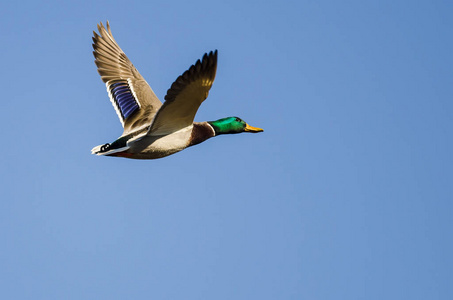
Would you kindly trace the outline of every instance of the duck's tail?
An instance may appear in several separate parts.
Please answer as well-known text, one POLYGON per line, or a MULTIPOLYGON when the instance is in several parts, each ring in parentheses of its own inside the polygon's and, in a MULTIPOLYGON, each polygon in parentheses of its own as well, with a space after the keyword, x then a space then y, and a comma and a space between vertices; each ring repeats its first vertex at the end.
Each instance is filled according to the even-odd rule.
POLYGON ((101 152, 101 148, 105 146, 106 145, 98 145, 91 149, 91 154, 99 155, 103 155, 102 150, 101 152))
POLYGON ((111 155, 115 153, 122 152, 127 150, 131 147, 127 146, 119 148, 114 148, 110 145, 112 144, 106 143, 108 144, 99 145, 93 148, 92 147, 91 153, 99 156, 111 155))

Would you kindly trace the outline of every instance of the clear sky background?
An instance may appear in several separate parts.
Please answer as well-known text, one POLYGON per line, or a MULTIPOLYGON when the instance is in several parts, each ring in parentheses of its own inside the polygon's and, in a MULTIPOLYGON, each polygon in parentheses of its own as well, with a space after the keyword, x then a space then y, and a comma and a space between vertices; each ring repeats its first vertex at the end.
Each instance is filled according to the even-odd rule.
POLYGON ((419 299, 453 299, 453 160, 453 123, 453 3, 449 1, 110 1, 4 1, 0 4, 2 112, 0 163, 0 299, 419 299), (195 121, 213 120, 228 116, 239 116, 252 125, 263 128, 263 133, 222 136, 163 159, 144 161, 92 156, 91 147, 115 140, 123 131, 93 62, 91 36, 98 22, 109 20, 116 40, 161 99, 176 78, 207 51, 219 49, 217 77, 207 101, 201 106, 195 121))

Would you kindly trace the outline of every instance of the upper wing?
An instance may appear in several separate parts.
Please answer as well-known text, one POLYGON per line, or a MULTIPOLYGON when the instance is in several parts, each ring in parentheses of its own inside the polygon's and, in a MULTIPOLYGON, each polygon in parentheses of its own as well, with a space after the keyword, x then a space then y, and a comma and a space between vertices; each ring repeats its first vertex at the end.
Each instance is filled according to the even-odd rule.
POLYGON ((107 90, 111 101, 124 128, 123 135, 144 126, 149 126, 155 114, 162 104, 150 87, 121 49, 114 39, 112 35, 108 21, 107 22, 107 31, 102 23, 97 25, 100 36, 94 31, 93 43, 95 62, 102 80, 106 83, 107 90))
POLYGON ((165 135, 179 130, 192 124, 196 113, 200 105, 207 97, 216 75, 217 61, 217 51, 203 55, 202 61, 199 60, 180 76, 176 80, 168 91, 165 97, 165 102, 157 113, 148 131, 148 135, 165 135))

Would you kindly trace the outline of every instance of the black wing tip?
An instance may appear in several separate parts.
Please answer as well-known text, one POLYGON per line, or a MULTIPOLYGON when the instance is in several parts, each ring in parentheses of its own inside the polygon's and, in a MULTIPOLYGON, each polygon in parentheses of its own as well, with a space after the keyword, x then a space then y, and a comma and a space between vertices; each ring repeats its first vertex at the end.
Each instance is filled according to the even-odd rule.
POLYGON ((208 52, 203 55, 202 59, 198 59, 195 64, 191 65, 183 74, 179 76, 167 91, 167 93, 164 98, 167 101, 171 101, 180 91, 186 84, 203 76, 208 77, 214 79, 216 73, 218 52, 216 48, 216 50, 208 52))
MULTIPOLYGON (((218 54, 218 50, 216 48, 216 50, 205 53, 202 58, 201 61, 202 62, 206 60, 212 60, 217 61, 218 54)), ((200 59, 199 59, 196 64, 200 62, 200 59)))
POLYGON ((217 61, 218 54, 218 50, 217 49, 213 51, 208 52, 210 53, 205 53, 204 57, 203 55, 203 60, 208 59, 212 60, 217 61))
POLYGON ((201 64, 201 67, 203 71, 206 71, 217 64, 218 51, 217 49, 213 51, 208 52, 210 53, 205 53, 203 57, 201 63, 199 59, 196 64, 201 64))

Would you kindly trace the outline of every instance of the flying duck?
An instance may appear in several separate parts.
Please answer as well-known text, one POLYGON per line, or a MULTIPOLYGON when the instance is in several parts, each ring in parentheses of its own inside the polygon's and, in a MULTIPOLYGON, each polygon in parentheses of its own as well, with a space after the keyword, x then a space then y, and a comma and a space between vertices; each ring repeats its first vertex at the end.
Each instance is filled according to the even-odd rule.
POLYGON ((207 53, 179 77, 175 81, 167 92, 163 105, 148 84, 121 49, 113 37, 108 20, 106 29, 102 23, 97 26, 99 33, 94 32, 93 43, 95 63, 102 80, 106 85, 108 95, 124 129, 123 134, 113 142, 97 146, 92 149, 92 154, 137 159, 156 159, 170 155, 219 135, 246 132, 256 133, 264 130, 251 126, 238 117, 229 117, 207 122, 194 122, 194 118, 200 105, 207 97, 216 75, 217 59, 217 50, 207 53))

